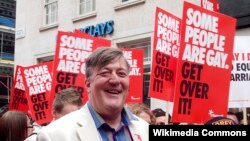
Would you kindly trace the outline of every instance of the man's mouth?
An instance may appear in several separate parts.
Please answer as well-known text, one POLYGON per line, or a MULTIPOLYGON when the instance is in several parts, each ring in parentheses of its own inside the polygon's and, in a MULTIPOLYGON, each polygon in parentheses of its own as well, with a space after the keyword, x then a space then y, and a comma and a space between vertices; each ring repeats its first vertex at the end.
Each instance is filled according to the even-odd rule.
POLYGON ((105 91, 111 94, 120 94, 121 92, 121 90, 113 89, 109 89, 105 90, 105 91))

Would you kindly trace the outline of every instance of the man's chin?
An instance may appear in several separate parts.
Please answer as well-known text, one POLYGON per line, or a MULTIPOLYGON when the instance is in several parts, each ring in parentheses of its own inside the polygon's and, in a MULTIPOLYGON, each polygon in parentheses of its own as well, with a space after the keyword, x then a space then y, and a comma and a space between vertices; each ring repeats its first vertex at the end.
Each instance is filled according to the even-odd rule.
POLYGON ((111 104, 113 103, 108 103, 107 105, 109 108, 109 110, 118 110, 122 109, 123 105, 121 104, 115 103, 111 104))

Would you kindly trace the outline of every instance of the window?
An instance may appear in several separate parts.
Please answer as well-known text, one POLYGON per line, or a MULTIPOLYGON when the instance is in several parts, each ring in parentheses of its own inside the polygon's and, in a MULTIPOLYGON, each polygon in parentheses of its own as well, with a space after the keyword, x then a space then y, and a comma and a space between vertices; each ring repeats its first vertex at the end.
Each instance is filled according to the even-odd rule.
POLYGON ((80 0, 79 7, 79 15, 83 15, 91 12, 95 10, 95 0, 80 0))
POLYGON ((55 56, 51 55, 49 56, 41 57, 37 58, 37 60, 38 64, 48 62, 53 61, 54 57, 55 56))
POLYGON ((47 25, 52 24, 57 22, 58 14, 57 16, 58 8, 58 4, 57 0, 45 0, 45 12, 46 20, 45 24, 47 25))
POLYGON ((117 1, 114 7, 115 10, 119 10, 130 7, 136 5, 143 4, 147 1, 145 0, 121 0, 117 1))

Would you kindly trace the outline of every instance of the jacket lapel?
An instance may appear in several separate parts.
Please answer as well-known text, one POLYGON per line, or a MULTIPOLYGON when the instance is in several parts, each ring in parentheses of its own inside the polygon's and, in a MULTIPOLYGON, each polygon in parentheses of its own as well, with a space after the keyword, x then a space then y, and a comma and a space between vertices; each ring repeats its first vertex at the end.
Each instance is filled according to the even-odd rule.
POLYGON ((97 131, 95 127, 94 127, 95 129, 87 127, 88 125, 85 125, 86 127, 81 127, 77 129, 77 133, 80 139, 80 141, 100 141, 100 137, 98 132, 97 131))
POLYGON ((94 121, 93 121, 90 113, 86 105, 88 104, 86 104, 82 109, 82 115, 78 120, 79 128, 77 129, 77 133, 80 139, 80 141, 100 141, 100 136, 96 128, 94 121))
MULTIPOLYGON (((131 133, 132 137, 134 141, 142 141, 142 135, 139 129, 138 128, 137 129, 135 125, 136 123, 129 125, 129 129, 131 133)), ((131 122, 135 122, 137 121, 133 121, 131 122)))

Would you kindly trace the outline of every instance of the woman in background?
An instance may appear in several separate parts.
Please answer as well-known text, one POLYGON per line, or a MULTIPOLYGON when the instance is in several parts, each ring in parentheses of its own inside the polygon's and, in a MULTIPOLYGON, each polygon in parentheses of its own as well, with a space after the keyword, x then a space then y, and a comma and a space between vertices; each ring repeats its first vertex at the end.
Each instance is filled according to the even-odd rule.
POLYGON ((155 124, 155 117, 152 113, 150 109, 146 104, 140 103, 131 103, 127 105, 128 109, 134 114, 146 121, 150 124, 153 125, 155 124))
POLYGON ((24 141, 33 130, 33 126, 30 124, 30 120, 27 115, 23 112, 17 111, 7 111, 0 119, 0 137, 1 141, 24 141))

